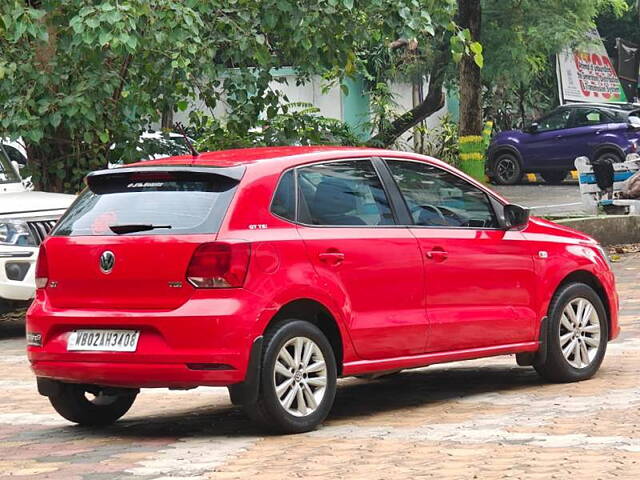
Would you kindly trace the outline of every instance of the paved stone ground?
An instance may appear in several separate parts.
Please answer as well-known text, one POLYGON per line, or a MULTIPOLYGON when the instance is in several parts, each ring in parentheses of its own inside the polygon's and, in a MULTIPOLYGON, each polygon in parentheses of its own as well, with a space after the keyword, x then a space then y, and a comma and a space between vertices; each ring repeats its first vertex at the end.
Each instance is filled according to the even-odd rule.
POLYGON ((425 478, 452 479, 462 478, 578 479, 640 478, 640 253, 623 256, 615 265, 621 294, 623 335, 610 347, 599 374, 589 381, 565 385, 544 384, 532 369, 517 367, 513 356, 434 366, 375 381, 341 380, 335 406, 325 425, 313 433, 291 436, 265 436, 228 403, 225 389, 204 388, 188 392, 143 391, 130 413, 114 426, 103 430, 82 429, 57 417, 45 398, 38 396, 24 355, 23 326, 18 322, 0 322, 0 456, 0 478, 85 480, 218 479, 348 478, 355 479, 425 478))

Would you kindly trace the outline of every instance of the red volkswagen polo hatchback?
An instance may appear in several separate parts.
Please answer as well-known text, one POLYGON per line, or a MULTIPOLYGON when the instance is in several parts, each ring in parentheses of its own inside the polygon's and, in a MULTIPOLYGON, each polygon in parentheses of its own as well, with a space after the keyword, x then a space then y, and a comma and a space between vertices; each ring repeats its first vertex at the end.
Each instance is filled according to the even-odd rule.
POLYGON ((141 387, 184 389, 203 385, 228 387, 233 404, 243 405, 249 415, 281 433, 311 430, 326 418, 334 401, 337 377, 386 373, 430 364, 513 353, 520 365, 532 365, 546 380, 566 382, 588 379, 599 369, 609 340, 618 335, 618 303, 613 276, 602 248, 588 236, 543 220, 528 217, 528 213, 442 162, 412 153, 354 148, 289 147, 225 151, 164 159, 88 174, 86 188, 41 246, 37 269, 38 292, 27 318, 28 355, 41 392, 64 418, 80 424, 101 425, 112 423, 128 411, 141 387))

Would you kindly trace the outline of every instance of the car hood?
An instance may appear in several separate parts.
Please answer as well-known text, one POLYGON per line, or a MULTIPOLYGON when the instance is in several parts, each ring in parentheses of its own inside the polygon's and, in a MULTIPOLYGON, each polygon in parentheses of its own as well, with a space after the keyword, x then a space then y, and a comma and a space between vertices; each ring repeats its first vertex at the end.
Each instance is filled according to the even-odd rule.
POLYGON ((69 207, 76 197, 74 195, 34 191, 23 191, 25 192, 5 193, 0 194, 0 216, 6 217, 9 216, 32 216, 42 214, 60 214, 69 207))

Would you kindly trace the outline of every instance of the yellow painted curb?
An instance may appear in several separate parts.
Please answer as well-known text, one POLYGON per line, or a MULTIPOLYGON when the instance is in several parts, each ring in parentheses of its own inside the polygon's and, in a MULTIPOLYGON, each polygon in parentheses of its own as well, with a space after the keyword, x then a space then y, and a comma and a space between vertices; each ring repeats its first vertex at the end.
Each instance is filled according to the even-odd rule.
MULTIPOLYGON (((526 173, 523 177, 523 183, 546 183, 540 174, 534 173, 526 173)), ((568 177, 572 180, 577 181, 578 179, 578 172, 573 169, 568 177)))

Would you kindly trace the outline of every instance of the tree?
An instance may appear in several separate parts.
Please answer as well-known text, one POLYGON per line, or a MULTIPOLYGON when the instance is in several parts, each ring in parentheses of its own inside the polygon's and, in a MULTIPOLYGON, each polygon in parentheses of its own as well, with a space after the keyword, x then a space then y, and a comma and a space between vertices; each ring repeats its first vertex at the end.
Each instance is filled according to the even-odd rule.
MULTIPOLYGON (((475 43, 467 22, 462 20, 464 11, 458 18, 458 25, 444 24, 429 37, 418 37, 418 53, 411 56, 399 54, 379 66, 379 70, 386 73, 385 81, 378 77, 378 84, 407 77, 407 73, 419 69, 422 75, 430 80, 429 90, 422 103, 405 112, 398 112, 397 116, 388 120, 384 128, 377 131, 368 143, 375 145, 390 145, 406 131, 417 125, 443 105, 442 84, 458 88, 463 96, 482 91, 485 114, 506 129, 523 122, 529 110, 550 109, 557 101, 555 94, 554 66, 550 57, 566 46, 580 41, 586 31, 594 26, 594 21, 599 14, 607 13, 618 19, 627 8, 625 0, 480 0, 482 33, 481 43, 475 43), (471 83, 458 78, 461 65, 457 68, 456 61, 471 68, 475 75, 479 70, 472 65, 482 64, 480 71, 482 89, 477 86, 477 75, 472 89, 467 89, 471 83), (474 61, 478 52, 482 57, 474 61)), ((461 97, 461 122, 471 121, 475 126, 470 130, 478 131, 478 107, 470 114, 463 109, 468 102, 461 97)), ((474 0, 460 0, 460 4, 466 7, 479 3, 474 0)))
MULTIPOLYGON (((459 72, 459 97, 460 101, 459 132, 461 136, 473 135, 477 136, 481 134, 483 126, 482 121, 482 94, 481 71, 482 62, 477 61, 472 54, 463 54, 460 59, 459 72)), ((481 23, 481 0, 458 0, 458 14, 459 24, 469 35, 468 40, 476 45, 480 43, 481 23)))
POLYGON ((190 101, 201 98, 211 114, 222 99, 230 111, 225 123, 228 130, 246 134, 261 116, 276 117, 282 94, 273 84, 272 68, 293 64, 303 82, 312 73, 338 79, 356 73, 356 50, 364 44, 383 43, 402 37, 426 38, 452 20, 446 14, 453 0, 317 0, 313 1, 283 0, 183 0, 178 2, 170 0, 4 0, 0 6, 0 100, 3 106, 0 122, 1 135, 25 138, 33 176, 39 187, 59 191, 77 191, 87 170, 104 167, 114 144, 135 146, 137 135, 153 121, 159 121, 164 111, 184 110, 190 101))

